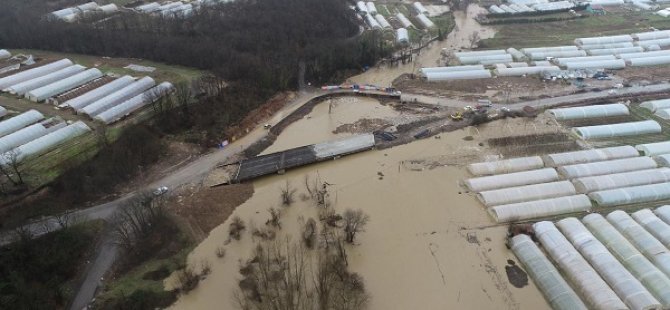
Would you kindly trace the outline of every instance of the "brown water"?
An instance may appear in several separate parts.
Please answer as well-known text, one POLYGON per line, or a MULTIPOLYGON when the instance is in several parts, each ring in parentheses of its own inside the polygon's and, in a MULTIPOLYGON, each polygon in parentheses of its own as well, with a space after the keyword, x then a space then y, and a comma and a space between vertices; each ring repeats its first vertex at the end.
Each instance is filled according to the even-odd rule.
POLYGON ((413 63, 391 67, 387 66, 380 66, 372 68, 364 73, 350 78, 351 82, 366 84, 371 84, 383 87, 391 86, 392 81, 402 74, 409 73, 415 73, 422 67, 445 66, 442 56, 443 49, 449 52, 469 48, 470 44, 469 36, 474 32, 478 32, 480 39, 492 38, 495 34, 495 29, 491 27, 486 27, 479 24, 474 19, 477 15, 488 12, 484 9, 476 4, 470 4, 466 12, 460 11, 453 11, 455 27, 448 35, 445 41, 435 41, 421 51, 420 55, 416 56, 413 63))
MULTIPOLYGON (((468 128, 386 150, 375 150, 290 171, 284 175, 269 176, 254 182, 255 192, 252 198, 236 209, 233 216, 240 216, 249 226, 261 227, 269 217, 267 208, 279 205, 279 188, 287 179, 304 194, 304 175, 318 176, 332 185, 330 192, 337 211, 349 208, 361 208, 372 218, 365 232, 358 236, 356 245, 348 248, 350 268, 364 276, 367 289, 372 296, 371 309, 549 309, 547 303, 532 282, 523 288, 516 288, 508 282, 505 271, 508 259, 517 260, 504 244, 506 226, 496 226, 474 196, 465 192, 457 183, 466 176, 464 165, 494 151, 478 145, 486 138, 499 135, 502 128, 534 128, 521 119, 491 123, 478 129, 468 128)), ((230 220, 211 231, 209 237, 197 246, 189 258, 189 264, 197 267, 203 259, 211 262, 212 272, 194 291, 182 297, 173 305, 173 309, 233 309, 233 294, 240 278, 239 265, 249 257, 253 244, 248 228, 241 240, 224 245, 230 220), (226 248, 226 257, 221 260, 214 253, 218 247, 226 248)), ((279 136, 277 149, 304 144, 305 139, 332 137, 331 131, 338 122, 326 125, 327 105, 321 105, 311 113, 312 117, 292 124, 279 136)), ((308 202, 300 201, 283 211, 281 236, 298 236, 300 218, 316 217, 317 210, 308 202)), ((337 119, 351 121, 356 115, 344 105, 339 105, 346 113, 337 119)), ((376 110, 371 104, 363 114, 376 110)))

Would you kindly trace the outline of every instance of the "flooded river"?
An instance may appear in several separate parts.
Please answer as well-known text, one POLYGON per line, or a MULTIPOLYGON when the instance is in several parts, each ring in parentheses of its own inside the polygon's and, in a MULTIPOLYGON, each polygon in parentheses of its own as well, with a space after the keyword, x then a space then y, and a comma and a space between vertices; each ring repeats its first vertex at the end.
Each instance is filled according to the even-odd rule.
MULTIPOLYGON (((288 180, 300 193, 305 193, 304 176, 317 177, 330 184, 331 200, 339 213, 348 208, 361 209, 371 217, 366 231, 357 236, 357 244, 348 247, 350 269, 361 274, 371 298, 370 310, 403 309, 549 309, 547 303, 532 282, 520 289, 509 283, 504 270, 509 260, 517 260, 504 244, 506 226, 496 226, 474 196, 464 191, 458 184, 467 175, 463 165, 492 152, 479 144, 500 130, 500 123, 496 122, 478 129, 468 128, 385 150, 374 150, 289 171, 285 174, 266 177, 254 182, 254 196, 235 210, 234 215, 246 221, 247 229, 241 240, 226 244, 230 220, 216 228, 190 255, 189 264, 197 268, 204 259, 211 264, 211 273, 195 290, 179 298, 172 309, 234 309, 234 293, 237 287, 240 264, 249 258, 254 242, 249 231, 254 227, 265 227, 269 207, 283 208, 282 228, 277 238, 289 236, 299 238, 299 222, 311 217, 316 218, 318 211, 310 201, 299 200, 290 207, 280 207, 280 188, 288 180), (225 258, 216 258, 216 250, 221 247, 227 249, 225 258)), ((393 117, 395 112, 372 101, 360 104, 352 109, 344 99, 333 108, 341 113, 328 113, 328 104, 318 105, 310 115, 288 127, 269 151, 332 139, 335 126, 373 115, 393 117)))

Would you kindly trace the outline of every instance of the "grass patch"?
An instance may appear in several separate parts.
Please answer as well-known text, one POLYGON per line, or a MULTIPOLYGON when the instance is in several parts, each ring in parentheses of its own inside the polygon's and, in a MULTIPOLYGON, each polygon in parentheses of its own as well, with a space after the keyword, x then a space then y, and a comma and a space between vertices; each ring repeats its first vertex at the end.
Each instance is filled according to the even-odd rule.
POLYGON ((518 48, 574 44, 574 39, 581 37, 602 36, 606 35, 627 34, 636 32, 649 31, 650 26, 660 29, 670 29, 670 20, 647 12, 615 12, 602 16, 594 16, 568 21, 501 25, 496 26, 497 32, 494 38, 482 40, 479 46, 483 48, 501 48, 514 47, 518 48))
POLYGON ((392 16, 387 6, 388 5, 384 5, 378 4, 380 5, 376 5, 376 6, 378 13, 379 14, 380 14, 387 18, 392 16))
POLYGON ((448 13, 435 17, 430 18, 436 26, 436 28, 430 30, 431 36, 437 36, 441 30, 441 32, 445 38, 449 32, 451 32, 455 25, 455 22, 452 13, 448 13))

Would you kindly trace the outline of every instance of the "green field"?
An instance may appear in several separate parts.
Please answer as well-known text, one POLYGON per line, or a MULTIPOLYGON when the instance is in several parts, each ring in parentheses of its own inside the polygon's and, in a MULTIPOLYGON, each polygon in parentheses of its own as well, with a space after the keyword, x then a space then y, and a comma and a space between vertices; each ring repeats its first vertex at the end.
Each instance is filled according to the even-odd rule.
POLYGON ((609 13, 603 16, 593 16, 569 21, 496 25, 497 32, 494 38, 482 40, 479 47, 486 48, 501 48, 514 47, 518 48, 529 47, 550 46, 572 44, 575 38, 583 37, 624 34, 647 31, 652 27, 659 29, 670 29, 670 18, 666 18, 647 12, 619 12, 617 13, 609 13))

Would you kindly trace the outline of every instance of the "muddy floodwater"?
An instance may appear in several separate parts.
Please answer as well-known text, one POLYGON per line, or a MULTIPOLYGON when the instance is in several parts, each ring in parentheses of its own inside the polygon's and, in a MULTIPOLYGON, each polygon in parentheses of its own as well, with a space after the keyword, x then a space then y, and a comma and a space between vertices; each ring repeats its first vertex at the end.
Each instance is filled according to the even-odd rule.
MULTIPOLYGON (((269 215, 266 209, 273 207, 282 208, 281 229, 277 238, 299 238, 299 223, 317 215, 318 210, 311 201, 298 199, 291 207, 280 207, 280 188, 288 180, 298 191, 298 196, 305 193, 304 177, 318 178, 330 184, 331 200, 337 212, 350 208, 363 210, 371 217, 366 230, 357 237, 355 245, 348 247, 350 269, 361 274, 372 298, 369 309, 379 310, 400 309, 550 309, 533 282, 524 283, 522 270, 509 270, 517 260, 505 246, 506 227, 495 224, 475 197, 459 186, 459 181, 468 175, 463 165, 497 153, 484 145, 487 139, 508 131, 518 133, 524 130, 538 130, 521 119, 499 121, 477 128, 467 128, 385 150, 374 150, 290 171, 285 174, 266 177, 254 182, 254 195, 233 212, 245 221, 247 228, 241 239, 226 244, 230 219, 212 231, 207 239, 197 246, 189 257, 189 264, 198 269, 204 259, 211 264, 211 274, 189 293, 179 298, 172 309, 235 309, 234 295, 240 275, 240 264, 248 259, 255 241, 249 232, 254 227, 264 227, 269 215), (216 256, 217 248, 225 248, 225 258, 216 256), (509 273, 516 278, 510 284, 509 273)), ((362 104, 358 115, 343 102, 334 108, 343 112, 343 116, 328 116, 328 104, 317 106, 311 115, 289 126, 270 149, 277 150, 333 138, 332 130, 342 122, 351 122, 371 114, 395 117, 395 112, 386 107, 369 103, 362 104)), ((168 279, 166 287, 172 286, 168 279)))
POLYGON ((383 87, 391 86, 392 81, 402 74, 409 73, 415 73, 422 67, 444 66, 445 62, 442 53, 443 49, 447 51, 456 51, 470 48, 470 37, 473 32, 477 32, 480 39, 492 38, 495 34, 495 28, 483 26, 476 22, 474 18, 481 13, 487 14, 487 10, 476 4, 470 4, 467 8, 466 12, 460 11, 456 11, 452 12, 455 24, 455 28, 448 34, 446 39, 442 41, 435 41, 425 48, 421 50, 420 54, 414 58, 414 62, 396 66, 387 66, 385 65, 374 67, 362 74, 350 78, 351 82, 372 84, 383 87))

